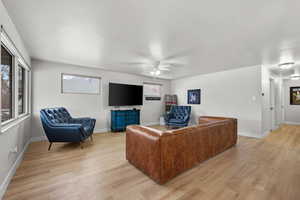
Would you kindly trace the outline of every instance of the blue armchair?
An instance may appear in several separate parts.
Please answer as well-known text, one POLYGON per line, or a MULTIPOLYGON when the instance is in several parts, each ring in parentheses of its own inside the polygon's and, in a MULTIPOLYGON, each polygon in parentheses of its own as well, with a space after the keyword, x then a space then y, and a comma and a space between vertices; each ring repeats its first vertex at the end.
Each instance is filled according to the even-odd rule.
POLYGON ((170 111, 169 113, 165 115, 165 122, 167 126, 172 127, 178 127, 176 128, 183 127, 188 126, 188 125, 190 118, 191 110, 191 106, 172 106, 170 111))
POLYGON ((40 112, 41 121, 46 135, 50 143, 48 150, 50 150, 53 142, 80 142, 82 149, 82 142, 89 137, 93 140, 92 136, 95 125, 96 120, 91 118, 72 118, 68 111, 62 107, 57 108, 50 108, 42 109, 40 112))

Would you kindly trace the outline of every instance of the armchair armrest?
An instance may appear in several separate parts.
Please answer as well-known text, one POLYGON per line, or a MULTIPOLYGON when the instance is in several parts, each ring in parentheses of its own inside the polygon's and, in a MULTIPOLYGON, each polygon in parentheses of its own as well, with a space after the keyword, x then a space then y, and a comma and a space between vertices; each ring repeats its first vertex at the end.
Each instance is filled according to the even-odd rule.
POLYGON ((126 130, 126 159, 136 167, 151 177, 158 182, 160 182, 160 169, 161 165, 160 142, 160 137, 163 132, 161 131, 146 127, 140 126, 134 125, 136 126, 128 126, 126 130))
POLYGON ((81 118, 73 118, 69 121, 72 123, 82 123, 83 121, 92 120, 92 118, 87 117, 83 117, 81 118))
POLYGON ((189 115, 185 115, 183 119, 184 122, 188 122, 190 117, 189 115))
POLYGON ((173 117, 173 113, 169 112, 170 113, 166 113, 164 116, 165 121, 167 121, 168 123, 169 119, 171 119, 173 117))

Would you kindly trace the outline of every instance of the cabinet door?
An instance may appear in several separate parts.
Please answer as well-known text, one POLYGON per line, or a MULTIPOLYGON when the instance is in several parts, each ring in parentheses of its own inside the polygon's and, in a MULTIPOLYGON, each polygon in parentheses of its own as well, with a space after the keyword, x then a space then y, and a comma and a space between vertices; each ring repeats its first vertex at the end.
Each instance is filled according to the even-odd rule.
POLYGON ((113 131, 117 131, 124 130, 126 126, 125 122, 126 120, 126 113, 122 111, 116 111, 112 116, 112 129, 113 131))
POLYGON ((138 124, 137 121, 137 111, 131 111, 131 110, 127 112, 126 119, 126 125, 131 125, 138 124))
POLYGON ((124 130, 126 127, 126 112, 121 111, 121 112, 118 113, 117 118, 117 129, 122 130, 124 130))

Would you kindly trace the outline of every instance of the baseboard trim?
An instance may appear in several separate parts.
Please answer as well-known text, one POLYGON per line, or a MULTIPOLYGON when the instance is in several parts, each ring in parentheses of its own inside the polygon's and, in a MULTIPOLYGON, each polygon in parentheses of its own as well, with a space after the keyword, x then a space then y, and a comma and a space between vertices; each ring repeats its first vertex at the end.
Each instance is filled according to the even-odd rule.
POLYGON ((10 169, 8 173, 0 187, 0 199, 2 199, 10 182, 13 177, 14 176, 17 169, 21 163, 23 159, 24 154, 26 151, 28 147, 31 142, 31 139, 29 139, 25 145, 21 153, 20 153, 10 169))
POLYGON ((271 131, 266 131, 264 132, 263 133, 262 138, 266 137, 271 131))
POLYGON ((145 126, 149 126, 160 125, 160 122, 150 122, 148 123, 144 123, 141 125, 145 126))
POLYGON ((100 129, 94 130, 94 134, 105 133, 105 132, 109 132, 111 130, 108 128, 104 128, 100 129))
POLYGON ((36 137, 32 137, 30 140, 30 142, 35 142, 46 141, 47 139, 47 137, 45 136, 38 136, 36 137))
POLYGON ((288 121, 284 121, 284 124, 296 125, 300 125, 300 122, 294 122, 288 121))
POLYGON ((248 132, 238 132, 238 135, 247 137, 258 138, 262 138, 262 136, 259 136, 259 135, 248 132))

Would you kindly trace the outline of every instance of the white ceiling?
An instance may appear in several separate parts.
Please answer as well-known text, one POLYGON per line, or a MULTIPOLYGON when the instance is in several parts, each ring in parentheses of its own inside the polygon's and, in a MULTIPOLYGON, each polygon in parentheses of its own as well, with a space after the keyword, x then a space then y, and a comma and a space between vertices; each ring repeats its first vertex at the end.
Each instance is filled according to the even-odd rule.
POLYGON ((191 0, 187 1, 179 0, 83 0, 2 0, 24 40, 31 56, 34 58, 100 68, 131 73, 149 75, 149 68, 142 65, 126 64, 130 62, 144 62, 151 63, 157 60, 162 60, 184 64, 184 67, 176 67, 170 72, 161 75, 162 78, 176 78, 198 74, 209 73, 239 67, 263 64, 278 64, 282 56, 287 57, 291 56, 295 61, 300 60, 300 0, 228 0, 224 1, 216 0, 191 0))

